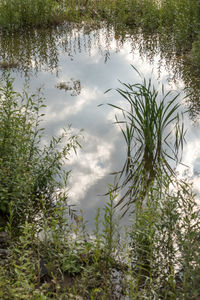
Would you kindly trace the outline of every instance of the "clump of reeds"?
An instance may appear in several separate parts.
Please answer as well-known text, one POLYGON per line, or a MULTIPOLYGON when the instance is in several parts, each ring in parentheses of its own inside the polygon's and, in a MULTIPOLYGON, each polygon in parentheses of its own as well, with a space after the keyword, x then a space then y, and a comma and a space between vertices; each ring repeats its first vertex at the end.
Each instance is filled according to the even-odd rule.
POLYGON ((170 92, 165 93, 163 85, 161 95, 152 83, 151 79, 148 81, 144 78, 142 83, 130 84, 122 83, 123 88, 115 89, 129 105, 128 109, 111 104, 108 104, 122 112, 122 120, 116 115, 116 123, 120 126, 127 148, 127 158, 123 168, 120 173, 121 188, 125 188, 125 192, 118 204, 120 204, 125 200, 125 206, 128 206, 139 198, 143 201, 149 187, 156 181, 161 181, 161 173, 170 177, 176 175, 172 167, 169 160, 173 160, 177 164, 180 160, 185 136, 184 124, 182 121, 182 115, 179 111, 180 103, 176 102, 179 94, 174 95, 170 92))

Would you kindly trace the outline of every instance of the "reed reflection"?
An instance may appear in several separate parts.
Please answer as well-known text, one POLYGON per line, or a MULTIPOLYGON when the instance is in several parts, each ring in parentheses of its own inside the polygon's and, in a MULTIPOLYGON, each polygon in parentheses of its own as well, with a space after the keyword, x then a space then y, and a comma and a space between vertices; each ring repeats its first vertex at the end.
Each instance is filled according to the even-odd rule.
POLYGON ((76 59, 77 52, 91 56, 98 52, 104 59, 105 64, 109 61, 111 52, 119 52, 127 41, 131 46, 131 54, 138 50, 142 59, 147 58, 153 65, 159 54, 159 61, 156 65, 160 74, 163 67, 171 74, 171 80, 175 83, 181 79, 184 81, 185 88, 186 86, 191 97, 188 101, 190 108, 190 114, 192 118, 196 120, 200 111, 199 101, 200 89, 200 70, 192 68, 190 62, 190 57, 177 44, 173 43, 173 37, 169 35, 153 34, 154 35, 147 34, 139 29, 135 30, 131 30, 127 28, 120 29, 104 24, 98 25, 92 25, 67 23, 60 26, 44 29, 32 30, 13 33, 11 34, 4 31, 0 31, 0 70, 11 69, 21 72, 22 76, 28 77, 42 70, 59 74, 61 66, 60 53, 66 53, 69 60, 76 59))

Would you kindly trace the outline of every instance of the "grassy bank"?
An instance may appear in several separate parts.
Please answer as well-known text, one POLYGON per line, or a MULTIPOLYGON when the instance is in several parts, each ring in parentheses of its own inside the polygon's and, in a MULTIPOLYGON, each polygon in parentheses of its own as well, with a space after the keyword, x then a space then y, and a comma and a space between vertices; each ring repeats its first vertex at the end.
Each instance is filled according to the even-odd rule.
MULTIPOLYGON (((200 295, 199 283, 200 257, 199 241, 200 235, 199 211, 190 185, 185 182, 178 182, 173 172, 174 187, 172 190, 172 174, 161 169, 166 164, 164 155, 156 161, 157 174, 147 185, 144 181, 145 194, 138 193, 134 199, 135 180, 127 181, 133 192, 124 199, 134 211, 135 218, 132 214, 132 224, 124 234, 120 227, 120 221, 115 207, 119 201, 115 187, 109 186, 107 203, 101 212, 98 208, 94 220, 95 225, 92 235, 88 233, 84 213, 76 211, 68 205, 66 192, 68 172, 61 171, 70 152, 78 146, 78 137, 67 131, 60 137, 54 137, 50 143, 43 148, 41 123, 43 116, 40 112, 43 102, 39 94, 29 95, 26 90, 20 94, 13 91, 13 81, 8 74, 1 80, 0 97, 0 175, 0 211, 1 215, 0 234, 0 298, 9 300, 16 299, 103 299, 122 299, 126 296, 130 299, 198 299, 200 295)), ((157 128, 160 121, 173 123, 169 116, 167 120, 164 113, 171 116, 176 112, 176 106, 172 101, 161 102, 162 110, 154 104, 148 112, 145 108, 151 100, 157 98, 157 93, 151 85, 145 88, 143 84, 129 86, 135 92, 126 95, 129 100, 135 97, 141 100, 137 103, 145 109, 145 114, 135 106, 127 113, 121 108, 123 114, 130 122, 119 123, 127 129, 126 138, 130 137, 133 143, 138 134, 129 136, 130 126, 139 132, 142 128, 138 122, 142 118, 136 119, 140 114, 152 123, 153 128, 157 128), (150 117, 155 113, 157 118, 150 117)), ((144 126, 144 144, 141 139, 142 150, 139 163, 144 165, 139 175, 146 178, 147 161, 143 160, 143 154, 154 155, 159 152, 155 145, 147 149, 145 139, 151 139, 144 126)), ((134 162, 135 153, 131 152, 128 156, 134 162)), ((130 163, 127 174, 131 172, 130 163)), ((141 193, 143 182, 140 181, 141 193)), ((152 129, 153 136, 156 131, 152 129)))
POLYGON ((44 0, 46 1, 39 0, 27 1, 19 0, 15 1, 9 0, 4 1, 0 1, 0 26, 5 29, 15 30, 20 28, 24 28, 36 26, 48 26, 52 24, 58 24, 64 20, 73 21, 106 21, 113 24, 118 27, 122 26, 135 27, 139 27, 143 30, 149 32, 158 32, 161 34, 173 35, 173 42, 176 46, 178 51, 191 51, 191 55, 194 65, 199 67, 200 39, 200 4, 198 0, 162 0, 158 1, 154 0, 100 0, 44 0))

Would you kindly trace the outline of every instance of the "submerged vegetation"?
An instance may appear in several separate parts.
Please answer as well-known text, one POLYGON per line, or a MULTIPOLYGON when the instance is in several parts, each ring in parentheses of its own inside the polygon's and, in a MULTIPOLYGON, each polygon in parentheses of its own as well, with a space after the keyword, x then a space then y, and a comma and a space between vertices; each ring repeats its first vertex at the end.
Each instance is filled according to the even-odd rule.
MULTIPOLYGON (((190 184, 183 182, 173 189, 168 173, 159 168, 161 180, 151 181, 145 193, 145 200, 141 205, 144 195, 130 193, 130 199, 134 196, 134 215, 131 227, 127 228, 126 233, 119 229, 120 222, 116 208, 118 196, 115 187, 109 186, 108 200, 103 210, 97 209, 95 220, 95 227, 92 234, 88 233, 86 223, 82 212, 78 213, 67 202, 66 188, 68 172, 61 172, 70 151, 78 146, 77 136, 69 135, 63 146, 62 142, 66 137, 66 133, 58 138, 53 137, 49 146, 41 147, 43 137, 40 125, 43 115, 40 111, 44 103, 38 93, 29 97, 26 89, 21 95, 13 90, 13 81, 8 74, 1 80, 0 114, 1 122, 0 151, 1 155, 0 166, 1 176, 0 185, 1 209, 0 248, 0 299, 111 299, 198 299, 200 295, 199 282, 200 260, 200 250, 199 245, 200 233, 199 210, 190 184)), ((143 158, 146 147, 152 145, 147 153, 157 157, 156 163, 166 165, 165 151, 160 148, 160 152, 154 148, 155 144, 159 146, 159 124, 164 128, 178 118, 176 114, 177 107, 174 97, 165 103, 153 101, 154 107, 148 106, 157 95, 155 89, 151 90, 151 85, 134 84, 126 86, 129 92, 118 91, 132 103, 132 99, 129 95, 131 89, 137 103, 139 108, 137 119, 132 110, 123 115, 129 118, 130 123, 125 122, 125 128, 129 131, 131 126, 138 132, 139 136, 129 135, 130 140, 140 139, 142 167, 139 176, 147 177, 145 167, 147 163, 143 158), (144 136, 141 130, 145 122, 141 121, 149 120, 153 122, 151 133, 155 135, 151 143, 144 141, 150 138, 148 134, 144 136)), ((133 154, 128 159, 134 160, 133 154)), ((181 146, 177 143, 177 149, 181 146)))

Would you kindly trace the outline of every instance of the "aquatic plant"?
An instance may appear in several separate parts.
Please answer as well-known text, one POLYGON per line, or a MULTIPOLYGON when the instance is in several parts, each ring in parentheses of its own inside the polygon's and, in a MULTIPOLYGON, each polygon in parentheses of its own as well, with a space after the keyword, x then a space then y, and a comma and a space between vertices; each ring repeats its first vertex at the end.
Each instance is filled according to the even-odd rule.
MULTIPOLYGON (((127 158, 123 168, 119 173, 119 180, 122 182, 118 188, 122 189, 125 188, 125 192, 118 204, 119 205, 125 200, 123 208, 127 205, 127 210, 131 204, 136 201, 143 201, 149 187, 156 181, 161 181, 163 174, 171 177, 175 177, 174 169, 169 160, 173 160, 176 163, 180 162, 185 136, 184 124, 182 121, 182 115, 179 111, 180 103, 177 103, 178 94, 174 95, 170 91, 165 93, 163 85, 161 95, 152 83, 151 79, 147 80, 143 77, 143 82, 134 84, 121 83, 123 87, 115 89, 129 105, 128 109, 111 104, 108 104, 118 110, 122 113, 122 120, 116 114, 116 122, 120 127, 124 139, 127 147, 127 158)), ((133 67, 141 77, 143 76, 133 67)))
MULTIPOLYGON (((38 143, 41 139, 39 127, 41 101, 37 102, 35 98, 16 93, 13 89, 11 78, 7 75, 1 85, 0 112, 1 127, 0 134, 0 201, 1 214, 8 214, 6 226, 0 229, 0 298, 4 300, 17 299, 109 299, 107 300, 120 299, 125 295, 130 299, 198 299, 200 294, 199 283, 200 261, 200 232, 199 209, 190 184, 177 182, 176 189, 171 190, 171 179, 168 174, 171 169, 160 168, 160 180, 152 181, 146 192, 144 205, 137 201, 135 207, 135 218, 132 218, 132 226, 128 228, 128 237, 122 239, 123 229, 117 217, 116 205, 117 197, 115 186, 109 186, 109 198, 103 209, 98 209, 94 220, 95 228, 92 236, 87 229, 87 223, 84 219, 84 212, 79 213, 66 204, 66 195, 58 189, 57 181, 52 176, 59 175, 64 163, 59 152, 47 147, 43 161, 42 150, 38 143), (36 179, 41 179, 44 184, 41 197, 34 198, 31 193, 36 179), (56 191, 56 200, 53 206, 47 204, 46 186, 51 191, 56 191), (6 209, 2 208, 5 200, 9 202, 6 209), (37 202, 32 203, 33 198, 41 204, 38 211, 37 202), (38 216, 34 218, 35 208, 38 216), (51 172, 46 173, 46 166, 51 172), (10 180, 12 185, 7 190, 10 180), (16 235, 16 224, 19 230, 16 235), (46 177, 41 176, 43 170, 46 177)), ((156 145, 159 144, 159 153, 166 153, 158 139, 152 140, 159 128, 168 128, 174 118, 176 125, 178 107, 175 103, 175 97, 164 105, 163 100, 156 102, 158 94, 149 82, 127 86, 125 95, 123 88, 120 92, 131 104, 133 96, 137 104, 132 111, 118 108, 127 119, 117 123, 124 128, 124 137, 128 136, 125 129, 132 128, 136 131, 137 140, 146 141, 147 145, 140 145, 142 159, 146 150, 148 155, 154 158, 158 165, 162 163, 156 155, 156 145), (151 136, 148 130, 148 126, 153 131, 151 136), (145 111, 146 121, 142 115, 145 111), (132 88, 131 97, 128 96, 132 88)), ((171 149, 175 155, 174 160, 178 159, 178 143, 177 150, 171 149)), ((146 170, 141 168, 141 175, 146 176, 146 170)), ((182 143, 180 134, 176 141, 182 143)), ((68 143, 67 154, 72 145, 68 143)), ((170 135, 165 134, 166 142, 170 135)))

